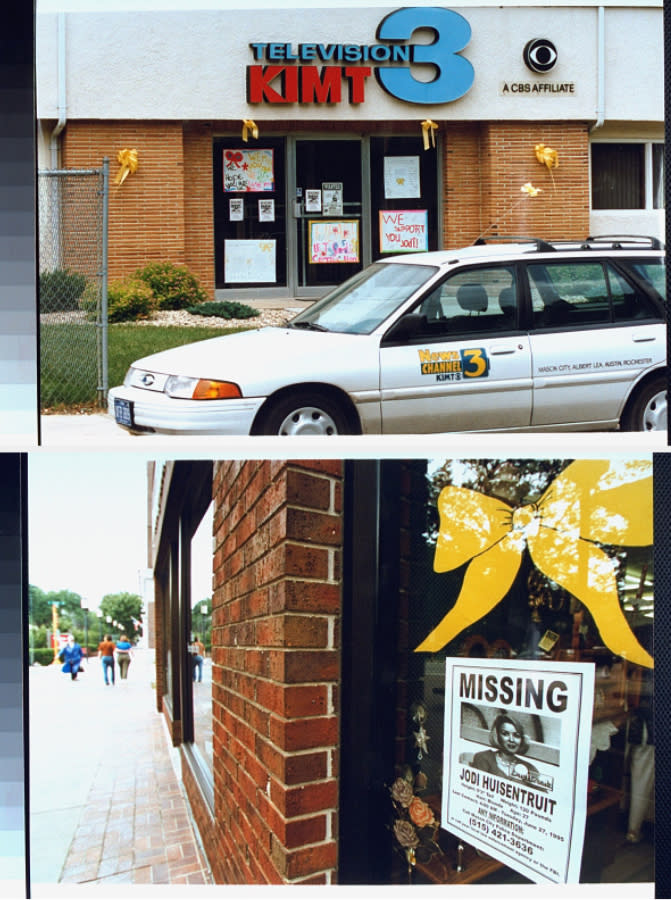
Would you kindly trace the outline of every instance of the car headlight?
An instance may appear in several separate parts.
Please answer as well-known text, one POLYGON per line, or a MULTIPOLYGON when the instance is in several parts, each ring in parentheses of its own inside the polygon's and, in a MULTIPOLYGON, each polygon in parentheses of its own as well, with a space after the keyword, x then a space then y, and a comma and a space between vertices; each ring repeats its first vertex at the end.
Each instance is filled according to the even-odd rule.
POLYGON ((238 385, 230 382, 205 379, 183 376, 168 376, 163 390, 169 397, 181 399, 206 400, 241 398, 242 394, 238 385))

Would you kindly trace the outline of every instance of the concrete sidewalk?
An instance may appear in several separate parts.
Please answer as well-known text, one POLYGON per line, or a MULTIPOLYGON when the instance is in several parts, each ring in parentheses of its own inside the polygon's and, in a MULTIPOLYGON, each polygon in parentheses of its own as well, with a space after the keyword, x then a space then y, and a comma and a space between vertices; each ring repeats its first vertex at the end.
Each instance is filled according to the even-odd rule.
POLYGON ((137 650, 127 680, 105 687, 99 659, 92 659, 75 683, 55 665, 29 668, 30 740, 30 850, 32 897, 54 896, 54 885, 212 885, 211 874, 192 825, 187 804, 175 770, 176 752, 171 746, 162 716, 156 712, 153 688, 153 651, 137 650))

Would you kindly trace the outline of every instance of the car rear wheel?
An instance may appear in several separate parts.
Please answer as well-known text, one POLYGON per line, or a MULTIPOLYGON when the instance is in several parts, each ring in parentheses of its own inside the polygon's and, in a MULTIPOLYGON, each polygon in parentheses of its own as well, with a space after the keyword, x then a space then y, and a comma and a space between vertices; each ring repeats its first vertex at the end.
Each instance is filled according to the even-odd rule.
POLYGON ((665 431, 667 427, 667 378, 660 375, 643 386, 633 399, 623 418, 622 427, 627 431, 665 431))
POLYGON ((351 433, 346 416, 334 401, 316 393, 297 393, 280 399, 272 405, 261 423, 260 433, 267 435, 297 436, 306 435, 316 435, 329 436, 351 433))

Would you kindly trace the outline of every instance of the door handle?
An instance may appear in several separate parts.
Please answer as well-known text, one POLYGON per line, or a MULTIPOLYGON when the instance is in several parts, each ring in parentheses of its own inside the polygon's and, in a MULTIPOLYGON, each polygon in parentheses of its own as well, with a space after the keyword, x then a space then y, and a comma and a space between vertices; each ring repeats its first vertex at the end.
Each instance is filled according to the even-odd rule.
POLYGON ((638 343, 655 341, 657 337, 653 334, 633 334, 632 337, 633 342, 638 343))
POLYGON ((490 349, 490 355, 506 355, 513 354, 524 348, 513 346, 499 346, 495 349, 490 349))

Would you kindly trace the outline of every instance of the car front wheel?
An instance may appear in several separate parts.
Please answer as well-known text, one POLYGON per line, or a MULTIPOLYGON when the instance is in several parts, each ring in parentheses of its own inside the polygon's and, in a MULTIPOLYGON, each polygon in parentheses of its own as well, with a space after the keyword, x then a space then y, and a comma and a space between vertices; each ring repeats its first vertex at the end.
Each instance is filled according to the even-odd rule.
POLYGON ((665 431, 667 427, 667 380, 665 376, 659 376, 643 386, 633 399, 623 417, 622 426, 625 431, 665 431))
POLYGON ((289 395, 274 402, 261 422, 258 432, 265 435, 299 436, 306 435, 317 435, 328 436, 351 433, 346 416, 333 400, 315 393, 289 395))

